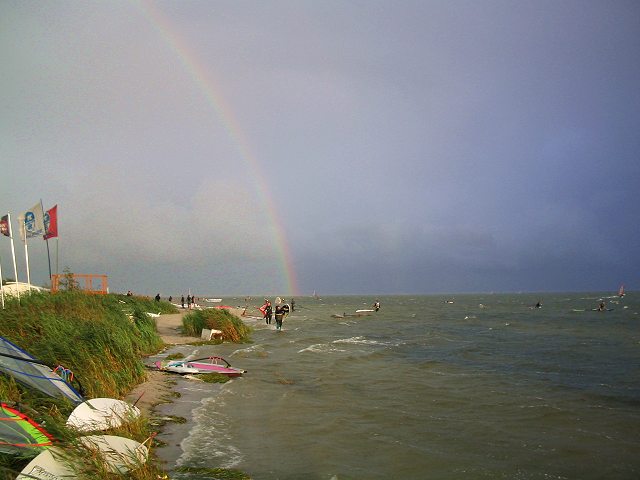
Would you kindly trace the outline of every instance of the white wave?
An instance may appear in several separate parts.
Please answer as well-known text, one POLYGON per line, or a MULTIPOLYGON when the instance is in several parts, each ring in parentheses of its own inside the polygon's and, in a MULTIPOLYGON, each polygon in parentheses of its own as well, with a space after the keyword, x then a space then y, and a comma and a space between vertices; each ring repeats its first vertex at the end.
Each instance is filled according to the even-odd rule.
POLYGON ((245 348, 238 349, 232 352, 229 356, 231 357, 236 355, 241 356, 247 356, 254 353, 261 353, 265 352, 265 351, 264 347, 260 344, 256 344, 245 348))
POLYGON ((180 445, 183 452, 177 461, 177 465, 195 465, 202 466, 203 458, 206 462, 206 466, 214 466, 224 468, 234 468, 243 461, 244 456, 240 450, 232 444, 233 439, 229 431, 228 418, 219 412, 224 408, 226 396, 223 392, 213 397, 202 399, 200 407, 193 410, 193 418, 194 426, 189 433, 188 437, 183 440, 180 445))
POLYGON ((332 346, 328 344, 315 344, 298 351, 298 353, 308 352, 317 353, 335 353, 346 352, 346 350, 339 349, 332 346))
POLYGON ((338 344, 368 345, 393 346, 398 346, 402 344, 402 342, 395 342, 372 340, 362 336, 353 337, 342 339, 335 340, 331 343, 338 344))
POLYGON ((362 345, 362 344, 369 345, 373 345, 378 344, 380 343, 372 340, 369 340, 362 336, 355 336, 357 337, 353 337, 342 339, 335 340, 331 343, 340 344, 342 343, 347 344, 355 344, 362 345))

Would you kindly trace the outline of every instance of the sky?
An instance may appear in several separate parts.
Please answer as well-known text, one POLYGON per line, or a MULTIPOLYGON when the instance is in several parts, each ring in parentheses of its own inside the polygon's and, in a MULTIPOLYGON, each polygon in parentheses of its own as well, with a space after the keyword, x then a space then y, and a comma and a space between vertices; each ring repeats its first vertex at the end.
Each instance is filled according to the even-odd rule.
MULTIPOLYGON (((200 295, 423 294, 481 292, 616 291, 621 283, 631 290, 640 288, 640 7, 638 1, 542 0, 531 1, 275 0, 54 2, 0 1, 1 114, 0 119, 0 214, 11 213, 15 231, 18 215, 42 200, 46 209, 58 204, 59 238, 48 242, 53 272, 108 274, 110 291, 169 296, 190 292, 200 295)), ((42 286, 48 282, 46 243, 34 238, 28 242, 31 282, 42 286)), ((13 277, 10 242, 0 239, 2 276, 13 277)), ((15 239, 19 281, 26 280, 23 243, 15 239)))

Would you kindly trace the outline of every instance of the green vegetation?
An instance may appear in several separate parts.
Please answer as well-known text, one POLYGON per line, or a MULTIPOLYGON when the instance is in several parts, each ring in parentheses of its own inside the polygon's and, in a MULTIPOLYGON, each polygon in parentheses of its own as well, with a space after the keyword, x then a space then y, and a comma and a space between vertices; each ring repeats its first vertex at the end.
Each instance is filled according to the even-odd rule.
MULTIPOLYGON (((72 288, 54 295, 47 293, 33 293, 22 296, 20 300, 9 298, 0 314, 0 334, 39 360, 54 368, 59 365, 72 371, 74 376, 73 386, 87 398, 107 397, 121 398, 145 379, 145 368, 140 357, 158 352, 164 345, 156 330, 155 321, 144 312, 176 312, 171 304, 135 297, 127 297, 123 295, 90 295, 72 288)), ((0 377, 0 399, 10 404, 19 404, 19 409, 41 424, 53 435, 55 444, 74 462, 84 459, 78 479, 119 478, 123 476, 105 472, 105 465, 80 443, 77 434, 65 427, 66 419, 74 407, 67 399, 51 398, 32 388, 25 387, 4 373, 0 377)), ((148 420, 142 417, 135 421, 109 432, 143 442, 151 435, 148 420)), ((24 458, 0 453, 0 479, 13 479, 29 460, 26 451, 24 458)), ((141 480, 155 479, 164 474, 154 461, 149 461, 125 477, 141 480)))
MULTIPOLYGON (((139 357, 160 351, 163 344, 156 331, 155 321, 144 312, 150 310, 146 300, 120 295, 89 295, 76 290, 52 295, 48 293, 34 293, 22 297, 20 302, 14 299, 10 300, 0 315, 0 334, 51 367, 61 365, 71 370, 82 386, 86 397, 107 397, 120 398, 145 379, 145 367, 139 357)), ((32 392, 21 393, 17 398, 5 390, 10 387, 5 378, 0 377, 0 395, 5 399, 20 401, 32 392)), ((161 302, 154 302, 157 309, 168 307, 161 302)), ((175 307, 168 304, 169 310, 175 307)))
POLYGON ((232 379, 227 375, 222 374, 215 372, 205 373, 198 375, 199 379, 207 383, 225 383, 232 379))
POLYGON ((183 317, 183 330, 185 334, 199 337, 204 328, 213 329, 222 331, 222 338, 215 341, 217 343, 221 343, 225 341, 237 343, 241 343, 248 342, 251 329, 247 326, 237 317, 223 309, 209 309, 205 310, 199 310, 188 314, 183 317))

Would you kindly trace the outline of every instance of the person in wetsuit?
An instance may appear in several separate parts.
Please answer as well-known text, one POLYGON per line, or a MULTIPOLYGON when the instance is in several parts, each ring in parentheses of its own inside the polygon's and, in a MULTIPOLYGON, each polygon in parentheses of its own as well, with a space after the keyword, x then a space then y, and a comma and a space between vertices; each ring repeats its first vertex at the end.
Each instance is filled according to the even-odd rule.
POLYGON ((272 306, 270 302, 267 302, 266 308, 265 309, 265 313, 264 317, 267 324, 271 324, 272 323, 273 311, 272 306))
POLYGON ((284 309, 282 305, 276 305, 275 310, 276 329, 280 331, 282 328, 283 319, 285 314, 284 309))

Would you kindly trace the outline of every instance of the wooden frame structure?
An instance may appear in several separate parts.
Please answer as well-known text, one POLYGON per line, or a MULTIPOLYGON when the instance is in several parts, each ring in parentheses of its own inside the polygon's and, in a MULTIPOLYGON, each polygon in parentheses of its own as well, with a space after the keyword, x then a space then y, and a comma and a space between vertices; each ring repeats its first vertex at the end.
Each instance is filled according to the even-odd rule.
POLYGON ((51 282, 52 286, 51 290, 53 293, 60 291, 61 281, 71 281, 76 285, 77 289, 81 290, 87 293, 96 294, 108 294, 108 279, 107 275, 99 274, 54 274, 51 278, 51 282))

